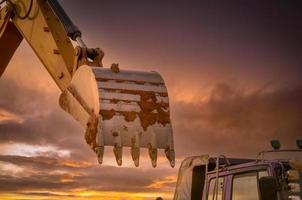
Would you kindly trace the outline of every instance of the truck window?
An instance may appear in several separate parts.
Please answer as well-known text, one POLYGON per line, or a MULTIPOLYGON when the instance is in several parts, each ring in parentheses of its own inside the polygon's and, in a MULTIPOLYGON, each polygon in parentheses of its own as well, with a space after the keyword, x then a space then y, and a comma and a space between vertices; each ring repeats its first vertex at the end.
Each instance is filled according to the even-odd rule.
MULTIPOLYGON (((210 182, 208 192, 208 200, 213 200, 213 195, 215 200, 216 200, 216 197, 214 189, 215 189, 215 184, 216 178, 214 178, 210 180, 210 182)), ((222 177, 218 178, 218 185, 217 200, 222 200, 223 191, 224 179, 225 178, 222 177)))
POLYGON ((259 200, 258 179, 264 176, 268 176, 268 175, 267 171, 260 171, 258 172, 253 172, 242 174, 236 175, 235 174, 233 178, 232 193, 232 200, 259 200))
POLYGON ((203 194, 203 190, 205 182, 206 169, 205 165, 199 165, 201 166, 196 166, 193 168, 192 179, 191 197, 191 200, 199 200, 201 199, 203 194))

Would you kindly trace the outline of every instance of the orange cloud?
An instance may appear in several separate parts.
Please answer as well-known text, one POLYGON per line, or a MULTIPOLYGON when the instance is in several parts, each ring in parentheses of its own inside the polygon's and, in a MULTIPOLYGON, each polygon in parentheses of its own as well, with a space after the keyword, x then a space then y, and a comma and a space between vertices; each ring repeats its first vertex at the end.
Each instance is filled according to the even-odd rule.
POLYGON ((0 108, 0 123, 4 123, 8 121, 16 121, 17 123, 21 123, 25 120, 23 119, 19 116, 17 116, 17 115, 6 110, 0 108))
POLYGON ((167 187, 168 184, 175 184, 177 180, 177 177, 175 176, 168 176, 164 177, 162 179, 156 180, 151 184, 146 187, 147 188, 159 189, 163 189, 163 188, 167 187))
POLYGON ((1 199, 5 200, 26 199, 31 198, 29 199, 38 200, 43 199, 62 200, 60 199, 69 200, 88 200, 86 199, 93 200, 105 199, 108 200, 153 200, 157 197, 163 197, 164 199, 168 199, 172 198, 171 194, 162 192, 153 193, 143 192, 113 192, 91 191, 82 191, 74 192, 76 191, 62 192, 37 191, 33 191, 35 192, 25 192, 18 194, 7 193, 1 194, 1 199))

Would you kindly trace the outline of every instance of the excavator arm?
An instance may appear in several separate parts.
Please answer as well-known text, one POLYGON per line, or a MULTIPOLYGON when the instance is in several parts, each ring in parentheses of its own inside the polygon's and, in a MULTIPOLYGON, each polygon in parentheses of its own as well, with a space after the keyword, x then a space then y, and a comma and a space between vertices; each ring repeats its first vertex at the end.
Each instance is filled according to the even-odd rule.
POLYGON ((62 92, 59 101, 60 106, 82 125, 85 130, 85 140, 97 154, 99 163, 102 163, 105 146, 112 146, 118 165, 122 165, 122 157, 123 147, 130 147, 135 166, 139 166, 140 147, 148 148, 152 164, 155 168, 157 160, 157 149, 164 149, 171 166, 174 166, 174 160, 173 133, 170 119, 169 102, 167 90, 164 81, 158 73, 121 70, 115 63, 109 68, 103 68, 102 61, 104 54, 99 48, 87 48, 81 37, 81 32, 72 22, 57 0, 0 0, 2 6, 0 12, 0 77, 24 37, 62 92), (79 45, 74 47, 72 40, 79 45))

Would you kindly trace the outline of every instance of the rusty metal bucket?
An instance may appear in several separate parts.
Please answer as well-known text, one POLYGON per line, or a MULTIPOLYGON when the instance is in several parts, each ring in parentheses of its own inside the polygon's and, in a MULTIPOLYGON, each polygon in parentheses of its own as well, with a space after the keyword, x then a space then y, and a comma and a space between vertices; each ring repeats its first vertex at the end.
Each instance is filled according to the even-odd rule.
POLYGON ((69 88, 60 96, 60 104, 62 108, 68 112, 86 128, 86 141, 93 149, 97 153, 99 162, 102 163, 105 146, 112 146, 118 165, 122 165, 122 157, 123 147, 130 147, 132 158, 136 166, 139 166, 140 147, 148 148, 153 167, 156 167, 157 161, 157 149, 164 149, 167 158, 173 168, 175 164, 175 157, 173 141, 173 133, 170 119, 169 100, 166 86, 161 76, 156 72, 145 72, 122 70, 114 70, 106 68, 82 66, 78 69, 74 75, 69 88))

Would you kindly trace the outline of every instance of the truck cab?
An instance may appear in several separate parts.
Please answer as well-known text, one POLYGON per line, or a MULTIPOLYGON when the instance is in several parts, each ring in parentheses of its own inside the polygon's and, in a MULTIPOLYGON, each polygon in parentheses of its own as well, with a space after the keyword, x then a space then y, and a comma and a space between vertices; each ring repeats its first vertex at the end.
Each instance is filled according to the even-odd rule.
POLYGON ((179 171, 176 189, 175 188, 174 200, 257 200, 302 200, 302 194, 301 190, 302 180, 302 149, 288 150, 280 150, 276 150, 260 152, 259 156, 265 153, 273 153, 286 152, 287 159, 282 158, 266 159, 257 157, 256 159, 228 158, 224 156, 210 157, 207 155, 190 157, 185 159, 182 163, 179 171), (288 156, 293 153, 298 154, 294 156, 288 156))

